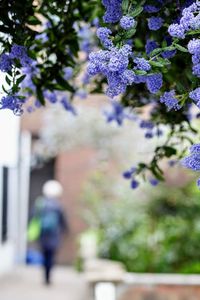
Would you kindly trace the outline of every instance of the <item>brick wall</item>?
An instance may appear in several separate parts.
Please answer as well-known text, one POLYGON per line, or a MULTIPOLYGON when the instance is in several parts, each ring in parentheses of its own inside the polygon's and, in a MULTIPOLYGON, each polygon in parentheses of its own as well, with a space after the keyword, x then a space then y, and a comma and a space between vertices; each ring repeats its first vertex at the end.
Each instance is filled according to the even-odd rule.
POLYGON ((200 286, 193 286, 163 285, 151 286, 145 285, 147 286, 137 286, 129 287, 126 292, 125 291, 119 300, 199 300, 200 298, 200 286))
POLYGON ((81 208, 83 204, 81 202, 81 193, 83 186, 86 182, 92 171, 96 167, 95 150, 84 148, 86 149, 79 149, 60 154, 56 159, 55 174, 56 179, 61 183, 64 189, 64 193, 62 201, 64 209, 66 213, 69 223, 69 232, 68 236, 64 238, 62 246, 57 260, 61 263, 72 263, 76 257, 77 251, 77 238, 79 234, 83 231, 86 226, 81 215, 81 208))

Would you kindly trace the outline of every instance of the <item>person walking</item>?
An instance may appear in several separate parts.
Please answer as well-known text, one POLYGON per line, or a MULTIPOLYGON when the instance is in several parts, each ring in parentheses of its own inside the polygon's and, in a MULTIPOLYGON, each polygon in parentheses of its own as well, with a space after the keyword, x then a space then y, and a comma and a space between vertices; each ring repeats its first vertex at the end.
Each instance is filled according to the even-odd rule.
POLYGON ((35 205, 34 215, 38 218, 40 225, 40 233, 38 239, 43 256, 43 266, 45 283, 50 285, 51 281, 51 275, 53 267, 55 263, 55 256, 60 245, 61 237, 64 232, 68 231, 68 225, 67 220, 63 212, 61 204, 59 200, 63 192, 63 188, 59 182, 54 180, 50 180, 45 183, 42 190, 43 196, 37 199, 35 205))

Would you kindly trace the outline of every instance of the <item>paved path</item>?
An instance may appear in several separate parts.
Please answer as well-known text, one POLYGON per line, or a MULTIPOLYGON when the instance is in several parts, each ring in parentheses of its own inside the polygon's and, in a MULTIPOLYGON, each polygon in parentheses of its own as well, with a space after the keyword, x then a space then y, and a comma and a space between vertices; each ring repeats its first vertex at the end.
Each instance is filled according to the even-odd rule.
POLYGON ((88 300, 88 288, 83 275, 77 273, 69 268, 58 268, 54 270, 53 279, 53 284, 48 287, 42 284, 42 274, 40 268, 26 267, 18 268, 10 274, 0 277, 0 300, 88 300))

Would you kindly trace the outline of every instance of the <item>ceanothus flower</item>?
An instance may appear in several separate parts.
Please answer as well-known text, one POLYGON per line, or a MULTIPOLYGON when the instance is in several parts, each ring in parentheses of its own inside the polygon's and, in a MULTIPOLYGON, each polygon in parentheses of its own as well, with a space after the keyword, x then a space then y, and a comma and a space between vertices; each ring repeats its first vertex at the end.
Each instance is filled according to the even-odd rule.
POLYGON ((148 120, 141 120, 140 125, 139 123, 140 128, 145 129, 153 129, 154 127, 154 123, 152 121, 148 120))
POLYGON ((148 19, 148 25, 149 29, 154 31, 158 30, 162 27, 163 23, 163 19, 159 17, 152 17, 148 19))
POLYGON ((19 59, 21 64, 23 67, 27 67, 27 66, 31 65, 32 61, 32 59, 27 55, 27 51, 26 47, 19 45, 14 44, 11 49, 11 51, 9 55, 11 59, 19 59))
POLYGON ((159 182, 156 178, 151 178, 150 177, 149 182, 152 186, 156 186, 160 183, 159 182))
POLYGON ((135 25, 135 21, 133 17, 129 16, 123 16, 120 21, 120 25, 124 30, 128 30, 134 27, 135 25))
POLYGON ((136 69, 145 71, 149 71, 151 69, 151 65, 149 63, 145 58, 140 58, 138 57, 134 59, 134 63, 136 64, 136 69))
POLYGON ((124 120, 127 116, 128 115, 124 112, 124 108, 123 105, 118 102, 114 101, 111 102, 112 106, 112 110, 110 111, 105 111, 104 113, 107 119, 108 124, 109 123, 113 121, 117 121, 115 122, 120 126, 121 126, 124 120))
POLYGON ((146 54, 149 55, 154 49, 158 48, 158 45, 156 41, 148 39, 145 46, 146 54))
POLYGON ((168 110, 168 111, 172 109, 177 110, 178 110, 182 107, 178 104, 178 101, 175 95, 175 91, 174 90, 170 90, 172 91, 166 92, 160 97, 160 102, 165 104, 167 106, 168 110))
POLYGON ((77 113, 74 107, 70 102, 67 97, 63 97, 60 102, 65 110, 66 110, 70 112, 75 116, 77 115, 77 113))
POLYGON ((194 75, 200 78, 200 63, 194 65, 193 66, 192 70, 194 75))
POLYGON ((168 29, 169 34, 173 37, 179 38, 180 39, 184 39, 185 37, 185 29, 183 25, 177 24, 171 24, 168 29))
POLYGON ((103 18, 105 23, 115 23, 119 21, 121 19, 122 15, 122 0, 102 0, 102 4, 105 6, 106 10, 106 11, 103 18))
POLYGON ((144 8, 145 11, 149 13, 155 13, 159 11, 160 9, 161 8, 151 5, 145 5, 144 8))
POLYGON ((171 36, 176 37, 182 39, 184 39, 187 32, 191 30, 195 30, 200 28, 200 17, 199 12, 200 10, 199 1, 196 1, 196 3, 194 3, 188 7, 182 10, 182 16, 179 24, 173 24, 169 26, 168 31, 169 32, 171 36), (198 13, 197 15, 195 14, 198 13))
POLYGON ((70 80, 73 76, 73 68, 69 66, 69 67, 64 68, 64 79, 66 80, 70 80))
POLYGON ((97 33, 96 33, 98 38, 99 38, 101 42, 104 46, 104 47, 109 49, 109 48, 113 47, 113 44, 110 38, 110 36, 112 33, 112 31, 106 27, 100 27, 97 29, 97 33))
POLYGON ((57 96, 55 92, 45 90, 43 94, 46 99, 51 103, 56 103, 58 99, 57 100, 57 96))
POLYGON ((200 77, 200 39, 192 39, 188 44, 188 50, 192 55, 193 68, 192 69, 194 75, 198 77, 200 77))
POLYGON ((12 110, 14 114, 20 116, 23 112, 22 106, 24 103, 26 101, 20 98, 16 95, 6 95, 8 96, 3 96, 0 101, 0 109, 7 109, 12 110))
POLYGON ((0 56, 0 71, 5 72, 10 72, 12 68, 12 60, 9 55, 8 55, 4 53, 0 56))
POLYGON ((194 39, 190 40, 187 47, 188 47, 188 49, 189 53, 195 55, 199 55, 200 53, 200 39, 194 39))
POLYGON ((155 94, 156 93, 161 89, 163 83, 162 74, 160 73, 153 73, 155 74, 147 75, 146 78, 146 82, 147 88, 150 92, 151 93, 155 94))
POLYGON ((132 189, 136 189, 139 185, 139 183, 136 179, 132 179, 131 182, 131 187, 132 189))
POLYGON ((131 179, 133 175, 137 170, 137 168, 135 167, 131 167, 131 168, 123 173, 123 177, 126 179, 131 179))
POLYGON ((132 84, 134 80, 134 74, 128 70, 129 58, 131 54, 131 46, 125 45, 121 48, 113 47, 109 50, 101 50, 97 52, 94 52, 89 55, 89 65, 87 70, 89 75, 91 76, 95 75, 99 73, 103 75, 107 78, 108 86, 106 93, 109 97, 113 98, 118 95, 125 92, 127 85, 132 84))
POLYGON ((147 131, 144 136, 146 139, 150 139, 154 137, 152 136, 154 136, 152 131, 147 131))
POLYGON ((192 91, 189 93, 189 97, 193 100, 198 107, 199 109, 200 107, 200 88, 196 88, 196 89, 192 91))
POLYGON ((190 147, 190 154, 182 159, 181 162, 181 164, 185 167, 193 170, 194 171, 200 171, 200 144, 195 144, 190 147))

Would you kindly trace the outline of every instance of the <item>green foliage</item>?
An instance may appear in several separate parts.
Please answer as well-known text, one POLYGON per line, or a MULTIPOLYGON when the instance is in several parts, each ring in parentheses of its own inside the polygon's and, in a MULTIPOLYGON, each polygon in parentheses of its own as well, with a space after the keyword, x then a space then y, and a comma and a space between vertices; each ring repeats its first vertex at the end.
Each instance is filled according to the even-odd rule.
POLYGON ((101 189, 102 183, 95 186, 90 185, 90 192, 93 191, 90 195, 87 191, 85 196, 90 201, 89 220, 96 220, 90 225, 95 226, 99 236, 99 255, 102 257, 122 262, 128 271, 133 272, 155 272, 161 273, 165 272, 180 273, 200 273, 200 255, 199 251, 200 231, 200 206, 199 195, 197 189, 194 185, 181 189, 162 187, 153 192, 146 190, 146 200, 142 199, 144 195, 133 197, 127 194, 113 201, 111 196, 110 201, 106 201, 101 196, 101 189), (93 198, 94 190, 99 196, 93 198), (95 205, 91 205, 92 201, 95 205))

